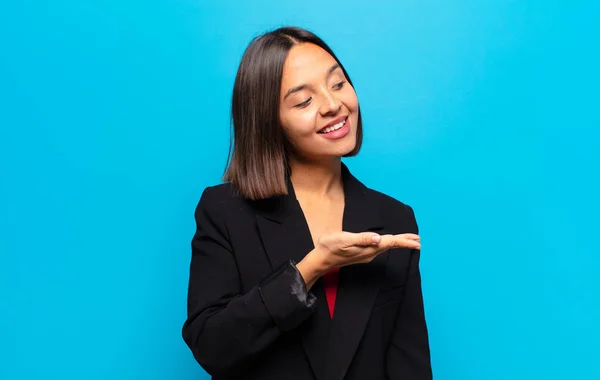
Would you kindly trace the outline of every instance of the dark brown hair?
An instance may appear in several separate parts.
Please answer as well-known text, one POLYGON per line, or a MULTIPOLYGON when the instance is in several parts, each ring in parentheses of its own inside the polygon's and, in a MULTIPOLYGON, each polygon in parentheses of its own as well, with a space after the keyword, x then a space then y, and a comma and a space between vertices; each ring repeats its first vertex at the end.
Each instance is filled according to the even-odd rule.
MULTIPOLYGON (((293 46, 303 43, 312 43, 327 51, 339 64, 350 85, 352 83, 345 69, 333 52, 321 39, 309 31, 295 27, 283 27, 254 38, 244 52, 235 80, 232 99, 232 115, 233 139, 230 145, 227 167, 222 181, 230 182, 244 198, 255 200, 268 198, 274 196, 287 194, 287 176, 291 175, 288 162, 291 149, 280 124, 279 113, 281 82, 284 63, 289 52, 293 46)), ((359 152, 362 142, 362 120, 359 111, 355 148, 345 156, 354 156, 359 152)))

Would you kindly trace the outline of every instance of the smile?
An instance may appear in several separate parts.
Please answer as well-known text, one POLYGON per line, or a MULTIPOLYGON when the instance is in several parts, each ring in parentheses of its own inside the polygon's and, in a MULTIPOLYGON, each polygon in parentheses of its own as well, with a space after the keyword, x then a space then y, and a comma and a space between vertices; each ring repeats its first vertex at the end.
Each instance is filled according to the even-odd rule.
POLYGON ((321 134, 325 134, 333 132, 342 128, 346 125, 348 118, 345 118, 344 120, 332 126, 331 126, 324 128, 317 132, 317 133, 321 134))
POLYGON ((329 140, 335 140, 340 139, 344 137, 349 134, 350 130, 350 124, 348 116, 347 116, 340 121, 332 125, 326 126, 328 127, 323 128, 317 132, 321 136, 329 140))

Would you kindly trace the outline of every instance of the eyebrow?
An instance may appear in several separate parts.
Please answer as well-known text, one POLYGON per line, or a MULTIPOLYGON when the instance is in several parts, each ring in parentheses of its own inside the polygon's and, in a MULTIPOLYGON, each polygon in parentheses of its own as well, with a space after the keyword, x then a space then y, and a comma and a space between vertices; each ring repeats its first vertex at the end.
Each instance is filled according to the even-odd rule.
MULTIPOLYGON (((306 88, 307 87, 306 83, 298 86, 289 89, 286 93, 284 97, 284 100, 290 95, 296 92, 298 92, 306 88)), ((336 69, 340 68, 340 64, 336 63, 327 71, 327 76, 331 75, 336 69)))

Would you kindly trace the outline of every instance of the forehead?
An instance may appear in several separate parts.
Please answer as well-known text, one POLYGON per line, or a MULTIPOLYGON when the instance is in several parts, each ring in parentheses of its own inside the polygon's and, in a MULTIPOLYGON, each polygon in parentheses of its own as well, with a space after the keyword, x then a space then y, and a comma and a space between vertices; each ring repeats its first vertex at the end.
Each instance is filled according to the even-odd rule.
POLYGON ((294 46, 289 52, 283 67, 282 83, 287 83, 300 80, 303 81, 308 81, 313 77, 322 77, 332 65, 336 63, 335 59, 321 47, 310 43, 303 43, 294 46))

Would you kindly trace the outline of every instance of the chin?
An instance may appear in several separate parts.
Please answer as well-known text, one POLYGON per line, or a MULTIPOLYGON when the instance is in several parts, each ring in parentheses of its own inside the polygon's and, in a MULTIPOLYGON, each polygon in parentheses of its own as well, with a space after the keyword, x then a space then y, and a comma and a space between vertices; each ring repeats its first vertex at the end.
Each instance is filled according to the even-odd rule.
POLYGON ((351 142, 345 143, 343 147, 341 146, 337 151, 335 155, 341 157, 345 156, 352 152, 354 149, 356 145, 356 140, 354 137, 351 142))

